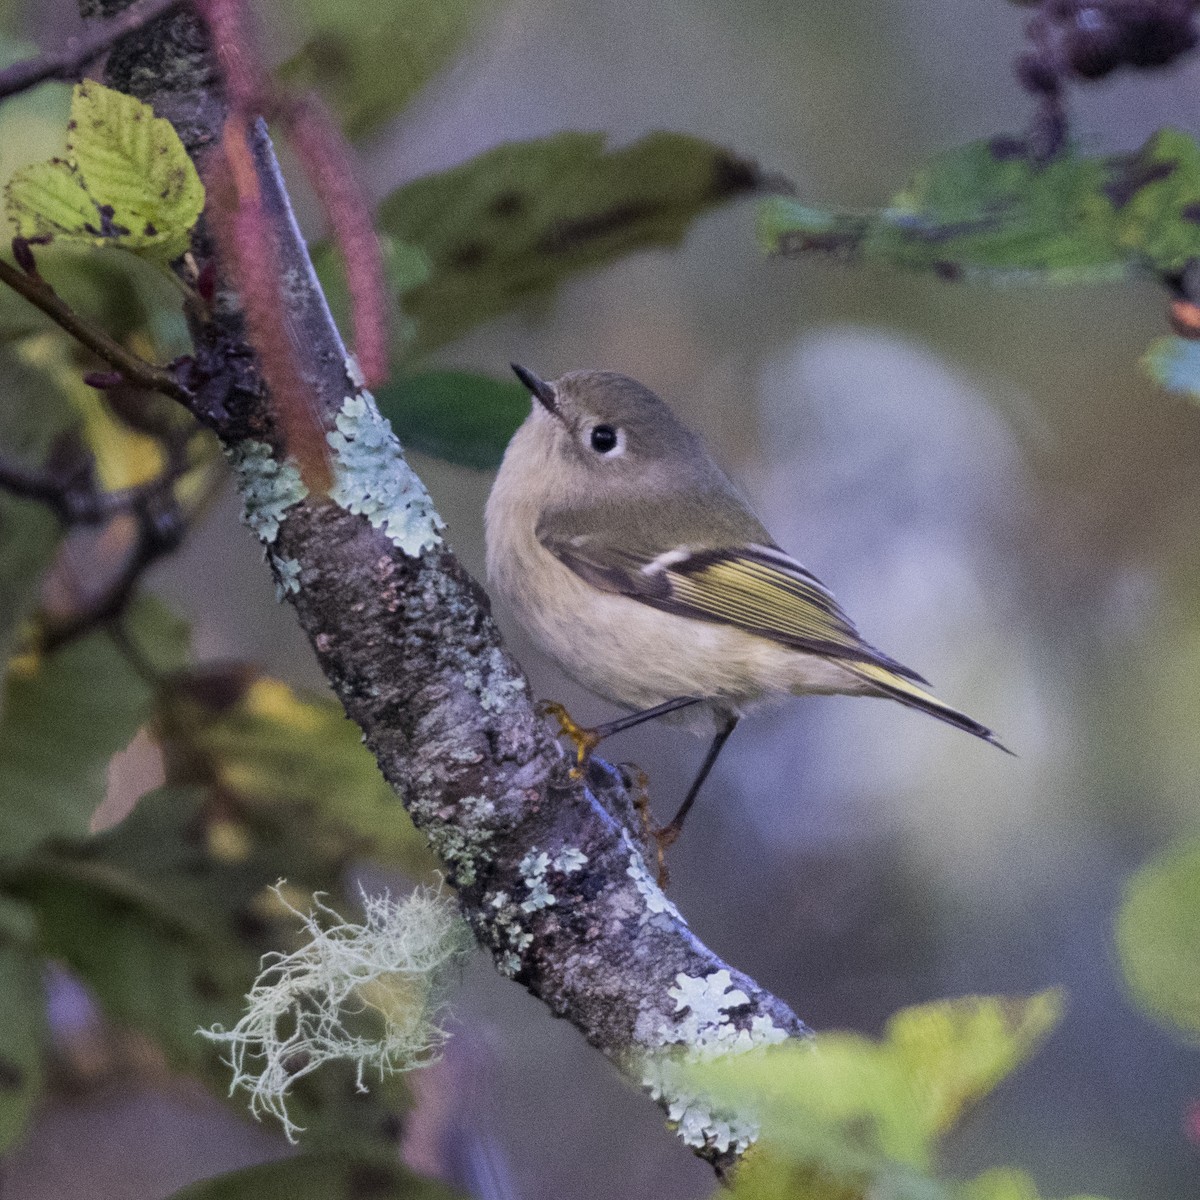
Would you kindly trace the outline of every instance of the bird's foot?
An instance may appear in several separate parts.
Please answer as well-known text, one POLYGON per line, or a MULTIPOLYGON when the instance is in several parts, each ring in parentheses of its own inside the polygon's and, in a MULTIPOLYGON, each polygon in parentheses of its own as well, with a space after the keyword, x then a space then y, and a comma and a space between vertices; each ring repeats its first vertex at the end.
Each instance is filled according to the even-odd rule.
POLYGON ((558 725, 560 733, 574 745, 576 754, 576 763, 571 772, 573 778, 577 779, 582 776, 584 767, 592 752, 602 739, 601 735, 594 729, 581 726, 570 715, 564 706, 554 701, 540 701, 537 706, 537 711, 540 716, 554 718, 558 725))
POLYGON ((655 843, 658 869, 657 876, 657 883, 660 888, 665 889, 669 883, 670 877, 665 860, 666 852, 680 836, 681 826, 673 822, 665 826, 649 830, 649 835, 655 843))

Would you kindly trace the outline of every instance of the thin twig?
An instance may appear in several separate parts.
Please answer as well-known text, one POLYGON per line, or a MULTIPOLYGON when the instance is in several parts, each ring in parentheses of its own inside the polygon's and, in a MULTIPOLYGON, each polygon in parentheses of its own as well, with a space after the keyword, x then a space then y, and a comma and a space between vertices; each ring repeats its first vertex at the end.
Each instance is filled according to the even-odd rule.
POLYGON ((147 497, 162 489, 164 481, 161 476, 132 487, 109 491, 97 490, 89 479, 82 487, 78 481, 58 479, 52 472, 30 469, 0 457, 0 489, 14 496, 39 501, 52 509, 65 526, 101 524, 119 513, 132 510, 147 497))
POLYGON ((71 40, 67 47, 15 63, 0 72, 0 99, 21 92, 49 79, 71 81, 77 78, 83 68, 101 56, 120 38, 137 30, 180 5, 184 0, 138 0, 119 16, 91 29, 87 34, 71 40))
POLYGON ((155 481, 159 486, 155 492, 142 498, 133 508, 138 524, 137 539, 121 568, 99 596, 84 609, 60 624, 48 625, 43 632, 42 649, 51 652, 99 627, 118 620, 132 599, 143 574, 154 562, 178 548, 186 531, 186 519, 164 476, 155 481))
POLYGON ((39 276, 28 274, 0 258, 0 282, 6 283, 38 308, 78 341, 123 374, 129 382, 159 393, 186 405, 192 398, 191 392, 178 381, 170 371, 146 361, 129 351, 109 335, 76 312, 39 276))

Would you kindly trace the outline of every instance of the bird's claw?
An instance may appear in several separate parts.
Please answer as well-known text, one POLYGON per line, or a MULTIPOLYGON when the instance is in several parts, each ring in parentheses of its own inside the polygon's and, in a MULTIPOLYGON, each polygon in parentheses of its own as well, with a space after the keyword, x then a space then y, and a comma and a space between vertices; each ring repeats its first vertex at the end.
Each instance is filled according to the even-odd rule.
POLYGON ((680 836, 681 828, 673 822, 670 824, 650 831, 650 836, 653 840, 656 848, 658 874, 657 881, 660 888, 665 889, 669 882, 670 878, 665 859, 666 852, 680 836))
POLYGON ((552 717, 558 724, 560 733, 574 745, 576 753, 576 763, 571 772, 572 778, 577 779, 581 777, 585 766, 591 754, 602 739, 596 730, 581 726, 572 718, 564 706, 554 701, 541 701, 536 706, 539 716, 552 717))

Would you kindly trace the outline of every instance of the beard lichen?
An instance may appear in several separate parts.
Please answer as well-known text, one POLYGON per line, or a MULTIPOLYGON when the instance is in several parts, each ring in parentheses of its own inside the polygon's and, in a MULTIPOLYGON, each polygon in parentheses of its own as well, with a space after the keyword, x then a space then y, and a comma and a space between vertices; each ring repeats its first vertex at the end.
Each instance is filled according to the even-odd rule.
POLYGON ((422 888, 403 900, 363 894, 364 919, 360 925, 346 921, 316 895, 313 912, 304 914, 288 903, 277 886, 279 901, 302 921, 307 940, 297 951, 265 954, 243 1016, 230 1031, 218 1026, 198 1033, 225 1048, 233 1075, 230 1092, 247 1091, 251 1113, 258 1119, 265 1112, 278 1118, 290 1142, 302 1131, 289 1117, 286 1098, 296 1081, 332 1060, 353 1062, 358 1090, 367 1091, 364 1076, 368 1069, 382 1077, 430 1064, 448 1037, 440 1023, 448 972, 464 958, 473 940, 453 901, 438 891, 422 888))

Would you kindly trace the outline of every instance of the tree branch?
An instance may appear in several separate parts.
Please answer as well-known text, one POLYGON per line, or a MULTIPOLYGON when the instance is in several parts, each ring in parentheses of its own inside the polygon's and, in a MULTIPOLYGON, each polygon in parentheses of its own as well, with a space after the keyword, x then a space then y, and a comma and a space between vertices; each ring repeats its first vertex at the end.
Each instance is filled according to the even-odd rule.
POLYGON ((28 273, 0 258, 0 280, 33 304, 79 342, 121 373, 128 381, 151 391, 155 391, 186 405, 191 396, 171 371, 143 360, 72 309, 40 275, 28 273))
POLYGON ((49 79, 74 81, 83 69, 102 55, 119 39, 180 5, 183 0, 138 0, 117 17, 92 29, 85 37, 73 39, 65 48, 15 63, 0 72, 0 99, 21 92, 49 79))
MULTIPOLYGON (((586 783, 572 778, 560 749, 536 714, 524 674, 502 645, 485 596, 441 539, 441 522, 348 358, 316 279, 263 125, 252 138, 262 206, 276 233, 286 288, 280 291, 286 320, 334 450, 335 485, 330 496, 308 494, 292 464, 279 462, 279 427, 232 297, 221 293, 209 314, 192 313, 195 356, 189 408, 221 437, 243 485, 247 521, 263 540, 280 589, 294 605, 327 677, 405 806, 443 860, 476 935, 503 973, 516 979, 649 1091, 679 1125, 681 1136, 719 1170, 733 1163, 754 1132, 733 1114, 714 1113, 673 1079, 672 1058, 809 1034, 789 1007, 703 946, 658 887, 631 835, 633 803, 620 777, 596 763, 586 783)), ((206 149, 217 143, 224 115, 198 23, 183 12, 143 32, 109 58, 109 80, 174 119, 203 172, 206 149)), ((192 249, 201 270, 213 259, 213 244, 200 232, 192 249)))

